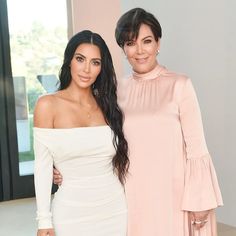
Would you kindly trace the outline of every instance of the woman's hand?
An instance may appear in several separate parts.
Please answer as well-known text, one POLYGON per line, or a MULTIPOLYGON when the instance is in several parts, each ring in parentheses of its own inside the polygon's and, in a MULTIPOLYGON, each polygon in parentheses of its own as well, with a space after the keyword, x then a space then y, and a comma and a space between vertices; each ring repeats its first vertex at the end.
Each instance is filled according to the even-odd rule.
POLYGON ((205 211, 195 212, 189 212, 189 215, 191 222, 196 229, 198 230, 204 226, 207 222, 207 218, 209 213, 209 210, 205 211))
POLYGON ((37 236, 55 236, 54 229, 39 229, 37 233, 37 236))
POLYGON ((62 176, 59 171, 55 168, 53 168, 53 183, 59 185, 60 186, 61 185, 63 180, 62 176))

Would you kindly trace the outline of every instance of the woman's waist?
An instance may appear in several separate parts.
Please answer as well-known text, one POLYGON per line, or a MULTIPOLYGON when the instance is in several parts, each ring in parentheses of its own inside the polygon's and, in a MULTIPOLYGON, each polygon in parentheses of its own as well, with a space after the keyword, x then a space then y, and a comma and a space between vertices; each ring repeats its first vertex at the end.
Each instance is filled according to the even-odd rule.
POLYGON ((114 181, 107 179, 107 181, 103 181, 97 182, 93 181, 88 181, 87 184, 83 183, 78 183, 66 182, 66 184, 63 180, 63 183, 59 188, 55 194, 54 197, 55 200, 64 202, 68 204, 83 205, 87 205, 84 203, 92 204, 90 205, 96 204, 100 204, 108 202, 113 201, 118 198, 122 197, 123 199, 124 195, 124 188, 119 181, 118 182, 116 178, 114 181))
POLYGON ((100 163, 102 162, 94 163, 90 163, 82 164, 79 162, 65 162, 63 163, 55 163, 55 167, 59 170, 64 179, 68 179, 72 180, 95 178, 100 178, 100 177, 113 174, 113 168, 112 163, 100 163))
POLYGON ((62 173, 63 179, 63 181, 61 187, 74 188, 79 188, 77 189, 84 188, 99 188, 108 187, 112 185, 121 185, 119 181, 118 176, 112 171, 108 171, 106 172, 99 173, 97 172, 92 174, 88 174, 74 173, 62 173))

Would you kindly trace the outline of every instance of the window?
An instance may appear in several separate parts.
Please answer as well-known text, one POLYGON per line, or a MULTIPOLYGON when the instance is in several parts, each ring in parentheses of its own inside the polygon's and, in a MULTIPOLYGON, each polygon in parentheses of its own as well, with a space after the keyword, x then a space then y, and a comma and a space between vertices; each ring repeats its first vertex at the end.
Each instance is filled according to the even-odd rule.
POLYGON ((68 40, 67 35, 67 13, 66 0, 15 0, 7 0, 10 41, 10 49, 12 71, 15 99, 16 122, 18 147, 19 167, 19 176, 32 175, 33 171, 34 156, 33 151, 33 134, 32 130, 33 122, 33 113, 36 100, 39 96, 48 92, 52 92, 56 90, 59 70, 62 63, 64 50, 68 40))

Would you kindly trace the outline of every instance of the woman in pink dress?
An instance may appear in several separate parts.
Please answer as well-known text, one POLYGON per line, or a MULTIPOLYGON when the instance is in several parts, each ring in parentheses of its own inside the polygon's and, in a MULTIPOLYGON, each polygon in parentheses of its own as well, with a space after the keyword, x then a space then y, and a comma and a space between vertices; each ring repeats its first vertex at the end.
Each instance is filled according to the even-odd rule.
MULTIPOLYGON (((116 41, 123 50, 133 69, 133 74, 122 80, 118 81, 118 102, 125 115, 124 128, 125 135, 129 145, 129 156, 130 162, 129 173, 126 181, 125 188, 128 206, 128 236, 217 236, 214 208, 223 204, 214 167, 205 142, 200 110, 195 92, 190 79, 186 76, 174 73, 159 64, 156 57, 159 53, 162 30, 158 20, 150 13, 140 8, 135 8, 122 15, 117 24, 116 31, 116 41)), ((61 177, 54 174, 54 179, 57 184, 61 177)))
POLYGON ((115 35, 117 43, 123 50, 133 70, 133 74, 119 82, 118 95, 118 102, 125 115, 124 130, 129 146, 130 167, 125 187, 128 206, 128 236, 188 236, 192 235, 211 236, 217 235, 214 209, 222 204, 222 199, 215 172, 205 141, 200 111, 196 95, 190 79, 184 75, 174 73, 159 64, 156 58, 160 49, 160 41, 162 34, 162 29, 157 19, 150 13, 140 8, 135 8, 122 15, 117 24, 115 35))

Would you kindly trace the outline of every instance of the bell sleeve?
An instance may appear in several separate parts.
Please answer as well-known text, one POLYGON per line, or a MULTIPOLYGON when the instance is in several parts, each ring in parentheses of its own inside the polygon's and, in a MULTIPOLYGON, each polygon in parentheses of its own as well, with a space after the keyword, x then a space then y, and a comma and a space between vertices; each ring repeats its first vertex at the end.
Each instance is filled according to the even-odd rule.
POLYGON ((51 154, 46 144, 43 136, 39 128, 34 128, 34 152, 35 156, 34 175, 34 180, 36 197, 37 213, 38 229, 42 229, 53 228, 52 224, 51 203, 51 193, 53 173, 53 159, 51 154))
POLYGON ((179 107, 180 121, 184 140, 186 159, 185 178, 185 182, 182 205, 182 210, 189 211, 200 211, 209 210, 217 207, 223 205, 221 194, 219 187, 215 170, 210 154, 209 154, 205 140, 200 109, 196 95, 190 79, 186 79, 183 86, 179 107))

